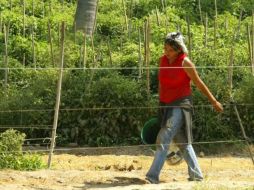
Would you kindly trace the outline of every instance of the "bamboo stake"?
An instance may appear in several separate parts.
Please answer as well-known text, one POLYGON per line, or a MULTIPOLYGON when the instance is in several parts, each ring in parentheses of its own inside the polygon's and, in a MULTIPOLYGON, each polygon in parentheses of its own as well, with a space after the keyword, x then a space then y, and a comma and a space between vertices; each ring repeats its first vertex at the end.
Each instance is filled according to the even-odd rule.
POLYGON ((11 12, 12 10, 12 0, 9 0, 10 8, 11 12))
MULTIPOLYGON (((22 5, 23 9, 23 38, 27 37, 26 36, 26 4, 25 0, 23 0, 22 4, 24 5, 22 5)), ((23 64, 25 67, 26 63, 26 53, 23 53, 23 64)))
POLYGON ((129 21, 128 26, 128 37, 130 38, 132 31, 132 22, 130 18, 129 20, 128 23, 129 21))
POLYGON ((252 13, 252 67, 254 71, 254 10, 252 13))
POLYGON ((252 73, 254 76, 254 67, 252 63, 253 58, 252 55, 252 51, 251 36, 251 32, 248 24, 248 22, 246 26, 247 30, 248 44, 249 56, 251 68, 252 73))
POLYGON ((217 43, 217 17, 215 17, 214 20, 214 45, 213 49, 216 49, 217 43))
POLYGON ((51 32, 51 28, 50 19, 48 22, 48 37, 49 37, 48 41, 50 45, 50 52, 51 56, 52 66, 55 67, 54 56, 53 49, 52 36, 51 32))
POLYGON ((138 78, 141 79, 142 73, 142 51, 141 42, 142 44, 141 39, 141 35, 140 28, 138 28, 138 32, 139 42, 139 73, 138 78))
POLYGON ((62 22, 61 33, 61 55, 60 59, 61 61, 59 65, 59 77, 57 87, 57 92, 55 108, 54 119, 52 132, 50 150, 48 160, 48 168, 52 167, 51 166, 51 162, 55 145, 56 133, 58 121, 59 111, 60 103, 61 99, 61 95, 62 81, 63 75, 64 57, 64 47, 65 29, 65 24, 66 23, 62 22))
POLYGON ((162 11, 165 12, 165 7, 164 0, 161 0, 162 11))
POLYGON ((129 18, 132 18, 132 14, 133 6, 133 0, 131 0, 129 8, 129 18))
POLYGON ((218 14, 217 9, 217 0, 214 0, 215 10, 215 18, 217 19, 218 14))
POLYGON ((33 63, 36 69, 36 63, 35 50, 35 46, 34 33, 34 27, 32 24, 31 28, 32 32, 31 30, 32 36, 32 51, 33 63))
POLYGON ((126 27, 126 31, 128 31, 128 19, 126 9, 125 0, 122 0, 122 4, 124 13, 125 23, 126 27))
POLYGON ((228 18, 226 16, 224 25, 225 27, 226 32, 228 29, 228 18))
POLYGON ((201 8, 201 4, 200 0, 198 0, 198 4, 200 16, 200 20, 202 25, 203 25, 202 12, 201 8))
POLYGON ((62 8, 62 12, 64 9, 64 0, 61 0, 62 8))
POLYGON ((94 35, 92 35, 91 38, 92 54, 93 58, 93 64, 95 68, 97 66, 95 57, 95 53, 94 40, 94 35))
POLYGON ((26 60, 26 55, 27 54, 23 53, 23 66, 25 66, 26 60))
POLYGON ((61 26, 59 22, 58 24, 58 47, 60 47, 61 43, 61 26))
POLYGON ((96 7, 95 17, 94 21, 93 34, 93 36, 96 31, 97 27, 97 21, 96 23, 97 19, 97 16, 99 4, 99 0, 97 0, 96 7))
POLYGON ((76 44, 76 21, 74 21, 74 44, 76 44))
POLYGON ((7 87, 8 81, 8 33, 9 29, 4 23, 4 34, 5 50, 4 62, 5 64, 5 78, 4 83, 5 87, 7 87))
POLYGON ((156 13, 157 25, 160 26, 160 17, 159 12, 157 6, 156 7, 156 13))
POLYGON ((87 44, 86 40, 87 42, 86 37, 86 33, 84 30, 83 37, 83 68, 87 68, 86 67, 87 62, 86 64, 87 57, 87 51, 86 44, 87 44))
POLYGON ((45 4, 43 0, 42 2, 42 18, 46 17, 45 16, 45 4))
POLYGON ((23 37, 25 37, 25 12, 26 11, 25 4, 25 0, 23 0, 23 37))
POLYGON ((205 39, 204 46, 207 47, 207 43, 208 33, 208 17, 206 12, 205 25, 205 39))
POLYGON ((49 0, 49 16, 51 16, 52 11, 51 0, 49 0))
POLYGON ((147 86, 147 94, 149 98, 150 95, 150 77, 149 62, 150 61, 149 58, 150 54, 149 49, 149 39, 150 41, 149 36, 150 28, 149 24, 150 26, 149 16, 145 22, 145 31, 144 29, 145 37, 145 62, 146 68, 147 84, 146 82, 147 86))
POLYGON ((80 58, 79 63, 80 69, 81 67, 85 68, 83 65, 83 49, 81 44, 80 46, 79 49, 80 47, 79 52, 80 58))
POLYGON ((2 33, 2 12, 0 10, 0 33, 2 33))
POLYGON ((110 64, 112 67, 113 63, 112 58, 112 54, 110 44, 110 39, 108 39, 107 42, 108 52, 110 60, 110 64))
POLYGON ((189 53, 188 54, 190 55, 188 55, 191 59, 192 55, 192 52, 191 47, 192 49, 191 44, 191 32, 190 23, 189 16, 187 16, 187 21, 188 27, 187 25, 188 33, 188 49, 189 53))
POLYGON ((214 25, 214 49, 216 49, 217 41, 217 15, 218 17, 217 8, 217 0, 214 0, 215 10, 214 25))
POLYGON ((32 0, 32 16, 34 16, 34 0, 32 0))
MULTIPOLYGON (((26 15, 26 7, 25 0, 23 0, 22 4, 23 2, 23 36, 25 39, 26 33, 26 21, 25 23, 26 19, 25 21, 26 15)), ((25 51, 23 54, 23 66, 25 66, 26 58, 25 51)))
POLYGON ((251 148, 249 141, 249 138, 247 136, 241 120, 237 107, 233 100, 232 99, 234 109, 237 116, 237 117, 241 130, 242 133, 248 147, 248 149, 250 156, 251 159, 254 166, 254 159, 251 148))
POLYGON ((234 48, 232 45, 230 53, 230 60, 228 70, 228 81, 229 85, 230 93, 231 94, 233 87, 233 70, 234 56, 234 48))
POLYGON ((230 94, 230 98, 232 96, 233 82, 233 71, 234 55, 234 45, 238 35, 239 35, 240 31, 241 24, 242 12, 243 11, 241 11, 239 19, 238 27, 235 31, 235 33, 232 40, 233 41, 232 43, 230 55, 230 61, 228 71, 228 79, 230 91, 229 90, 230 94))

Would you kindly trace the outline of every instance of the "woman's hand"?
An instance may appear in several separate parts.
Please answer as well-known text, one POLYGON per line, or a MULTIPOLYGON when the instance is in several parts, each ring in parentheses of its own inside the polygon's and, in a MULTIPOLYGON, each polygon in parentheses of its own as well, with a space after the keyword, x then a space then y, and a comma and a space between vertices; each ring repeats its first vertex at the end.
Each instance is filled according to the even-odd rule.
POLYGON ((217 101, 216 101, 213 103, 212 104, 214 108, 217 112, 223 112, 223 107, 221 103, 217 101))

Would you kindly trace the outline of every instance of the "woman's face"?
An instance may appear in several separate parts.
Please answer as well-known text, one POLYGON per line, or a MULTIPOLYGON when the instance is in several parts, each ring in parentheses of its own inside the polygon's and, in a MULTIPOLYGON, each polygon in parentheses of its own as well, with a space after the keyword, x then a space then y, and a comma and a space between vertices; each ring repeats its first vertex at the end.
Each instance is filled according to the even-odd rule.
POLYGON ((178 56, 179 52, 173 49, 169 44, 165 44, 164 47, 164 53, 167 57, 168 59, 172 59, 178 56))

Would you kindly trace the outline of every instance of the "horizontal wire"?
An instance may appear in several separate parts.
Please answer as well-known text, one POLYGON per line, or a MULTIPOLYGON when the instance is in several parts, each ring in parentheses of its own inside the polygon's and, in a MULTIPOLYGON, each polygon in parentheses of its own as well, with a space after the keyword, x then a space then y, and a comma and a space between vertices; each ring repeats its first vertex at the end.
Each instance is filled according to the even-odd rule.
MULTIPOLYGON (((145 144, 144 145, 140 145, 124 146, 120 146, 102 147, 88 147, 70 148, 56 148, 55 147, 54 152, 61 151, 84 150, 98 150, 113 149, 130 148, 146 148, 154 146, 161 146, 162 144, 149 144, 150 145, 145 144)), ((222 141, 223 140, 219 141, 209 141, 193 142, 192 144, 198 145, 199 144, 212 144, 233 143, 246 142, 246 140, 228 140, 222 141)), ((39 149, 35 149, 31 150, 26 150, 22 151, 23 153, 28 152, 48 152, 51 150, 47 149, 43 150, 39 149)), ((19 151, 4 151, 1 153, 17 153, 21 151, 19 151)), ((189 143, 175 143, 173 144, 180 145, 186 145, 189 143)), ((164 144, 162 145, 170 145, 168 144, 164 144)), ((252 139, 251 141, 253 141, 252 139)))
POLYGON ((43 145, 50 145, 50 141, 47 143, 43 142, 45 143, 36 143, 30 144, 32 143, 24 144, 21 146, 23 147, 32 147, 40 145, 40 146, 43 145))
POLYGON ((46 138, 36 138, 24 139, 24 141, 30 141, 43 140, 51 140, 53 138, 48 137, 44 137, 46 138))
MULTIPOLYGON (((55 68, 51 67, 45 68, 16 68, 12 67, 14 68, 0 68, 0 70, 61 70, 59 69, 64 70, 130 70, 147 69, 151 69, 156 70, 154 69, 159 69, 159 67, 123 67, 100 67, 82 68, 74 68, 76 67, 70 68, 55 68)), ((202 69, 208 69, 215 68, 213 69, 226 68, 252 68, 252 66, 244 65, 226 66, 197 66, 196 64, 195 68, 202 69)), ((191 67, 163 67, 163 69, 172 68, 178 69, 176 68, 193 68, 191 67)))
MULTIPOLYGON (((79 108, 63 108, 58 110, 61 111, 77 111, 94 110, 118 110, 123 109, 127 110, 140 109, 153 109, 165 107, 184 107, 182 106, 131 106, 127 107, 97 107, 79 108)), ((28 110, 23 109, 21 110, 0 110, 0 113, 5 113, 22 112, 47 112, 56 111, 53 109, 26 109, 28 110)), ((202 104, 200 105, 193 105, 192 107, 213 107, 211 104, 202 104)), ((246 103, 242 104, 235 104, 237 106, 254 106, 254 104, 250 103, 246 103)), ((226 106, 233 106, 233 105, 233 104, 223 104, 221 105, 226 106)))
POLYGON ((11 128, 16 129, 53 129, 51 128, 45 128, 48 127, 52 126, 53 125, 0 125, 0 129, 7 129, 11 128), (46 126, 44 127, 42 126, 46 126))

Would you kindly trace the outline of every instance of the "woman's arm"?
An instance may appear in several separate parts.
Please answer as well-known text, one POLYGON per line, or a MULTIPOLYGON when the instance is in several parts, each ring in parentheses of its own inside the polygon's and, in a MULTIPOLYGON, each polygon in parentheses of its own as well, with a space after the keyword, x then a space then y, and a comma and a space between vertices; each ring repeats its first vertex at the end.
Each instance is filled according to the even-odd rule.
POLYGON ((207 97, 215 109, 216 111, 221 112, 223 111, 223 107, 216 99, 212 94, 208 88, 204 83, 199 76, 194 64, 187 58, 186 57, 183 63, 183 66, 185 71, 190 78, 198 89, 207 97))

